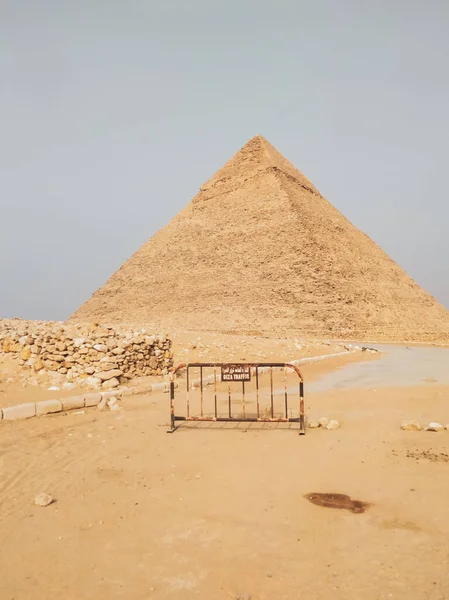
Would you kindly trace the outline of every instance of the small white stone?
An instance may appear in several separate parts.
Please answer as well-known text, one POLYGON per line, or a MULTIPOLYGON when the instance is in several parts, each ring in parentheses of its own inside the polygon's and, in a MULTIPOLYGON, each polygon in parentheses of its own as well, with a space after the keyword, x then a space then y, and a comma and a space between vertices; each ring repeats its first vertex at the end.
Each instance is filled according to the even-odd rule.
POLYGON ((325 428, 328 430, 334 430, 339 428, 340 426, 340 424, 338 420, 331 419, 325 428))
POLYGON ((432 422, 426 427, 426 431, 431 431, 436 432, 441 431, 444 429, 443 425, 437 422, 432 422))
POLYGON ((108 347, 104 344, 94 344, 93 348, 99 352, 106 352, 108 351, 108 347))
POLYGON ((321 427, 328 427, 326 426, 330 423, 330 419, 326 417, 322 417, 318 419, 318 423, 319 423, 321 427))
POLYGON ((60 389, 60 388, 56 386, 52 386, 48 388, 48 391, 59 391, 60 389))
POLYGON ((45 507, 51 504, 55 501, 49 494, 45 493, 40 493, 35 497, 34 502, 35 506, 45 507))
POLYGON ((319 422, 316 420, 309 420, 308 423, 308 427, 311 428, 319 428, 321 426, 319 422))

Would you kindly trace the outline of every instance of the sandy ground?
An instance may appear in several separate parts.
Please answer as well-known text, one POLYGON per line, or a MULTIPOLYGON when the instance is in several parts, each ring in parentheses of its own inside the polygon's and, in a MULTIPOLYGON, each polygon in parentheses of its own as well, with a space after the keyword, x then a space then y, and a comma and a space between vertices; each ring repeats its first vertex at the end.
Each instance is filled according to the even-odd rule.
POLYGON ((449 433, 405 432, 398 427, 404 418, 449 422, 449 386, 434 382, 413 387, 357 388, 307 392, 307 382, 320 380, 327 370, 345 366, 337 360, 304 366, 308 415, 337 417, 343 422, 338 431, 310 430, 300 438, 296 426, 217 424, 185 426, 167 435, 168 403, 167 394, 129 397, 119 412, 88 411, 0 425, 0 600, 106 599, 233 599, 245 594, 253 600, 340 599, 447 599, 449 595, 449 477, 449 433), (364 514, 314 506, 303 497, 310 492, 338 492, 372 504, 364 514), (33 497, 45 490, 58 500, 47 508, 33 506, 33 497))

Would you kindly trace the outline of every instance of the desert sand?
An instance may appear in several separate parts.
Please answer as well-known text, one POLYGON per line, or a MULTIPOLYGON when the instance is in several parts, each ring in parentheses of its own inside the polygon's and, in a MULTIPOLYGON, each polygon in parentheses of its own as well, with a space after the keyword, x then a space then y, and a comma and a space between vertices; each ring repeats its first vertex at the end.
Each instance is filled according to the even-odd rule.
MULTIPOLYGON (((305 436, 297 436, 297 425, 233 424, 186 425, 168 435, 168 394, 134 396, 121 400, 122 410, 115 412, 93 410, 1 424, 0 448, 0 596, 1 600, 105 599, 191 599, 195 598, 273 600, 305 598, 437 600, 449 598, 449 478, 449 430, 439 433, 401 431, 400 424, 404 418, 449 423, 449 386, 433 380, 410 387, 357 387, 311 392, 306 390, 326 381, 327 372, 341 371, 343 382, 352 378, 341 358, 303 366, 308 416, 327 416, 341 420, 340 430, 309 429, 305 436), (343 493, 370 506, 362 513, 317 506, 304 497, 310 493, 343 493), (45 508, 32 505, 35 495, 47 492, 57 500, 45 508)), ((382 364, 383 357, 364 358, 366 367, 382 364)))

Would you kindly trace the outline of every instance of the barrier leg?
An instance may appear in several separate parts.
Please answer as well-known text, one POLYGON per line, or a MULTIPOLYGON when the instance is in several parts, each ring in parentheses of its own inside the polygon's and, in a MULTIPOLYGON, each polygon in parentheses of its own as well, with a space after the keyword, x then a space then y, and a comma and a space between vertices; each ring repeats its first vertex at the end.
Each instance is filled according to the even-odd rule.
POLYGON ((175 386, 174 381, 171 381, 170 384, 170 429, 166 432, 169 433, 173 433, 176 429, 175 422, 174 401, 174 394, 175 386))

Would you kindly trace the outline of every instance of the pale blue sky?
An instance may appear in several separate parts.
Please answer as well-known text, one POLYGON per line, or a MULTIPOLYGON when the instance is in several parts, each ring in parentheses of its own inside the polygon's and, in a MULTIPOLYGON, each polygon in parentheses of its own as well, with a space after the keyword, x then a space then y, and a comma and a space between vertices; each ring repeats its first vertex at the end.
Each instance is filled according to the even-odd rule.
POLYGON ((65 319, 141 245, 191 200, 201 185, 253 135, 262 134, 317 185, 325 197, 388 252, 409 274, 449 308, 449 206, 446 180, 449 132, 449 2, 442 0, 380 0, 374 3, 357 0, 276 0, 168 0, 159 3, 148 0, 0 0, 0 317, 65 319))

